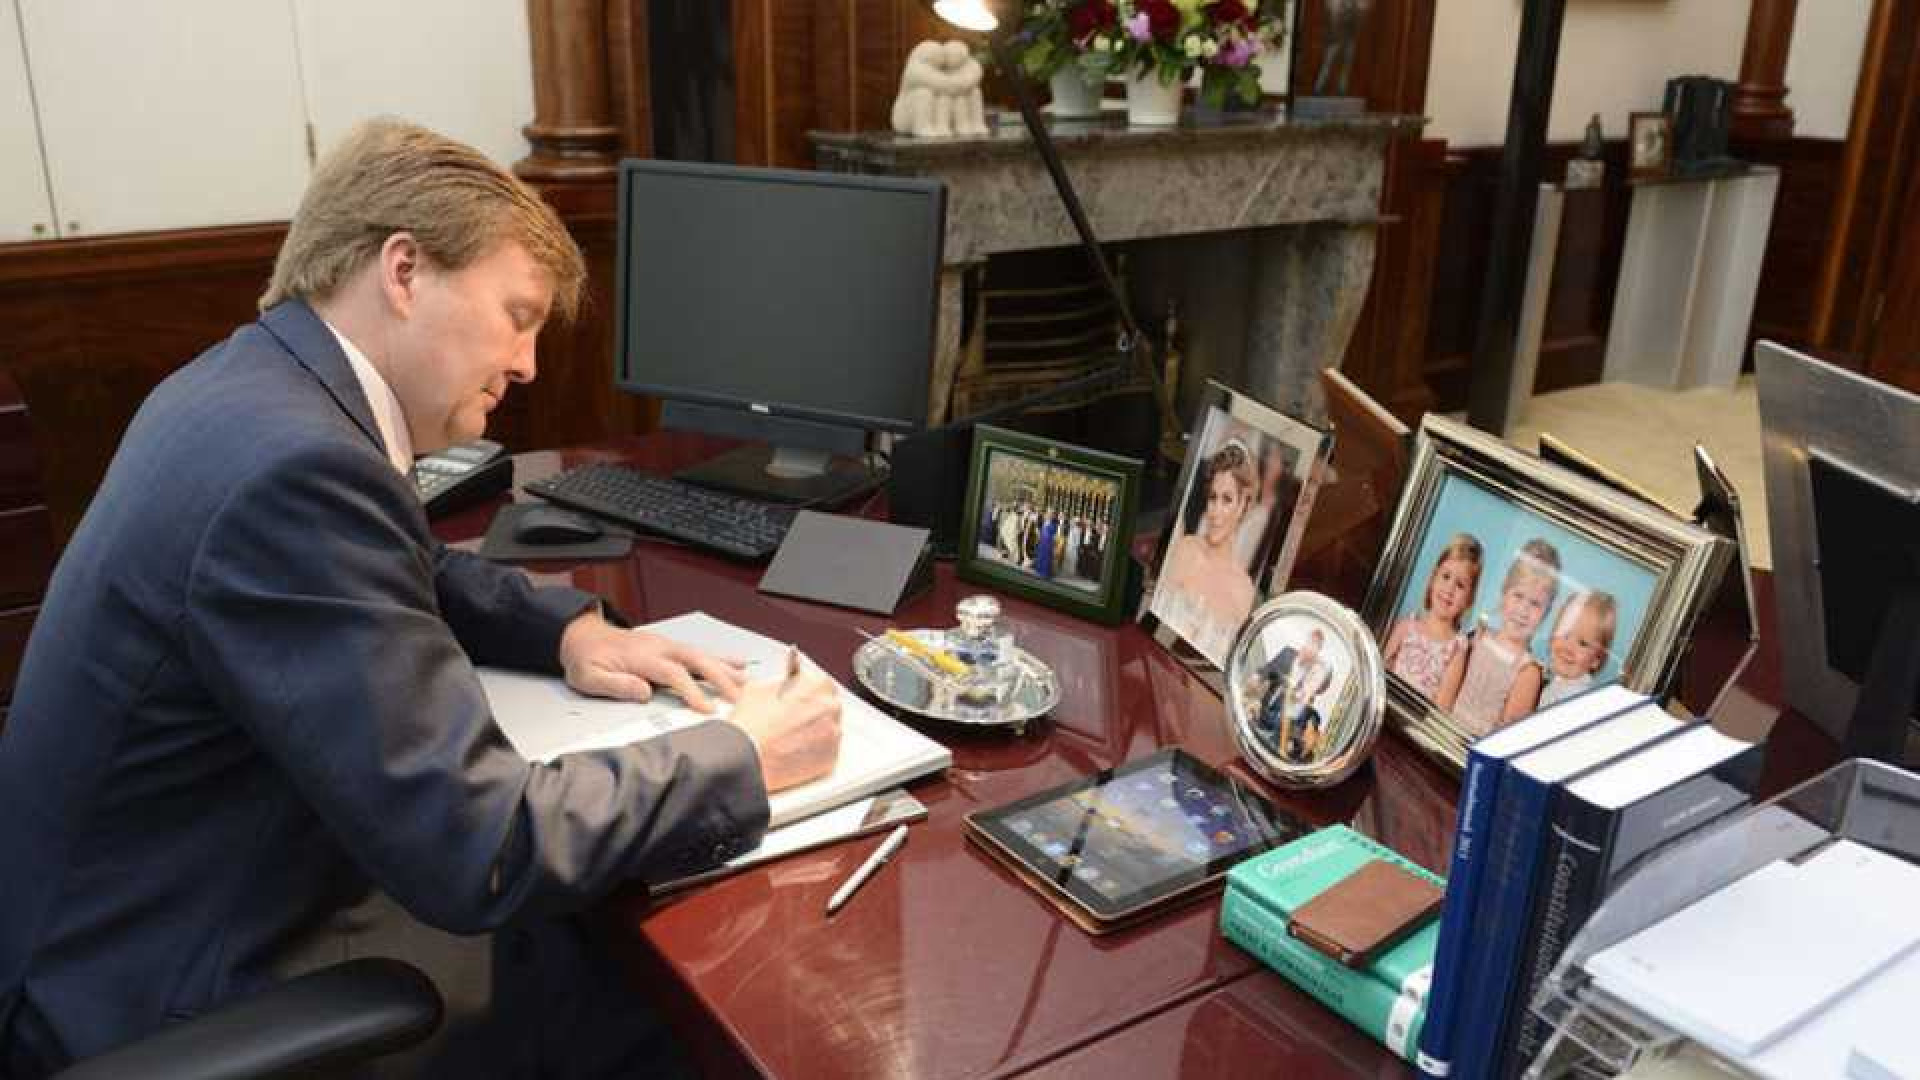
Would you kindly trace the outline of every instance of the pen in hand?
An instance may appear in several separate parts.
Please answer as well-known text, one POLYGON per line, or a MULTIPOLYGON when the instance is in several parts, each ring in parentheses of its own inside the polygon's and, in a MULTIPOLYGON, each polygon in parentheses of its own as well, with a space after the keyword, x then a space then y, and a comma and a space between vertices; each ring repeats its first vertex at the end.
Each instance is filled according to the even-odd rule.
POLYGON ((835 914, 863 884, 875 874, 902 846, 907 836, 908 827, 903 823, 895 829, 879 846, 830 897, 826 911, 829 916, 835 914))
POLYGON ((788 691, 801 671, 800 655, 796 645, 789 645, 787 669, 780 686, 779 693, 783 695, 788 691))

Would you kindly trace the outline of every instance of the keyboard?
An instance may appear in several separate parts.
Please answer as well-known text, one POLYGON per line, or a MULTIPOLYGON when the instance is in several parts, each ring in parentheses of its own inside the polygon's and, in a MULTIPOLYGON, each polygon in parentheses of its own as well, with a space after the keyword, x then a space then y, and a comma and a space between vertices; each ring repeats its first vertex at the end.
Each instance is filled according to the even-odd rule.
POLYGON ((793 508, 773 506, 613 464, 597 463, 573 468, 552 477, 529 482, 525 490, 550 501, 739 559, 755 560, 768 558, 778 549, 796 513, 793 508))

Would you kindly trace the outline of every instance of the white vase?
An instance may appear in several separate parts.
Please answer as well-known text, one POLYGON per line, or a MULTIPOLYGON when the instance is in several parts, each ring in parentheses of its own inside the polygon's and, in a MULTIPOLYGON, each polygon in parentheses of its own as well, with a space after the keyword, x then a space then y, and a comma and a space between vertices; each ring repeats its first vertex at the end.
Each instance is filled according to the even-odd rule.
POLYGON ((1171 83, 1162 82, 1156 71, 1149 71, 1143 75, 1130 75, 1126 84, 1128 123, 1133 126, 1175 126, 1179 123, 1185 80, 1177 80, 1171 83))
POLYGON ((1052 115, 1064 119, 1081 119, 1097 117, 1100 112, 1104 86, 1102 82, 1088 82, 1076 66, 1071 64, 1051 76, 1052 115))

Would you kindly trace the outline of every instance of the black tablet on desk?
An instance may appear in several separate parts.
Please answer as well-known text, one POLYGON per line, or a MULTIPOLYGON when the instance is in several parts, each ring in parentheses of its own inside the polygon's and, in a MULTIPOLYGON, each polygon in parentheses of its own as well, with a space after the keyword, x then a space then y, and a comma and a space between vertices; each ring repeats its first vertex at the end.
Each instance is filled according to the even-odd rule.
POLYGON ((968 835, 1037 888, 1085 929, 1101 934, 1208 892, 1236 862, 1304 834, 1307 826, 1279 812, 1259 794, 1176 747, 967 818, 968 835))

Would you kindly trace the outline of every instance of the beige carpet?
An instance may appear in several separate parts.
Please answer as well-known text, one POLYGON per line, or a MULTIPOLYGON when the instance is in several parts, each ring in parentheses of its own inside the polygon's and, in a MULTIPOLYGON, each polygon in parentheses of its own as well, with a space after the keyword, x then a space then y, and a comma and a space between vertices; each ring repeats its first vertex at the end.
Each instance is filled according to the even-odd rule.
POLYGON ((1698 500, 1699 491, 1692 459, 1693 444, 1703 443, 1737 489, 1742 501, 1750 554, 1756 566, 1770 566, 1757 396, 1752 376, 1745 376, 1733 390, 1664 391, 1628 383, 1597 384, 1534 397, 1511 435, 1512 443, 1533 450, 1542 431, 1549 432, 1646 489, 1668 506, 1690 510, 1698 500))

